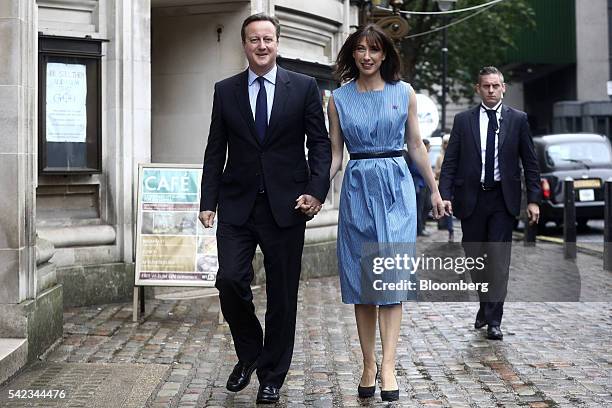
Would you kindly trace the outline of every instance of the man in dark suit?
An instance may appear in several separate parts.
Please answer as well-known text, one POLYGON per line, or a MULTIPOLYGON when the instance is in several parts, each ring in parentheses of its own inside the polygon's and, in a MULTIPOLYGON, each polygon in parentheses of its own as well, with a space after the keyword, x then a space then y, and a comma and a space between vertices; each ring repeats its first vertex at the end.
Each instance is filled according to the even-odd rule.
POLYGON ((318 212, 328 192, 331 150, 324 120, 320 94, 314 78, 284 70, 275 64, 280 28, 277 18, 257 13, 247 18, 243 23, 241 34, 244 49, 249 65, 247 70, 216 84, 209 135, 204 159, 201 192, 200 219, 205 227, 213 227, 215 212, 219 213, 217 236, 219 267, 216 281, 223 314, 229 325, 234 340, 238 361, 227 382, 227 389, 236 392, 248 386, 252 372, 256 370, 260 385, 257 397, 257 403, 273 403, 279 400, 279 392, 289 368, 293 351, 298 287, 306 221, 318 212), (258 244, 263 252, 266 277, 267 310, 265 320, 265 335, 256 315, 250 287, 254 274, 252 262, 258 244), (306 160, 304 145, 305 136, 309 155, 306 160))
POLYGON ((530 223, 537 223, 539 217, 540 179, 538 166, 526 114, 502 104, 505 85, 502 73, 496 67, 485 67, 479 73, 476 91, 482 100, 481 104, 456 116, 441 170, 439 189, 444 200, 452 200, 453 213, 461 220, 464 249, 468 257, 487 256, 486 266, 482 271, 472 270, 473 281, 488 283, 488 293, 479 292, 480 304, 474 327, 478 329, 488 325, 487 338, 499 341, 504 337, 500 327, 507 288, 513 226, 520 210, 521 194, 521 180, 519 159, 523 166, 528 205, 527 212, 530 223))

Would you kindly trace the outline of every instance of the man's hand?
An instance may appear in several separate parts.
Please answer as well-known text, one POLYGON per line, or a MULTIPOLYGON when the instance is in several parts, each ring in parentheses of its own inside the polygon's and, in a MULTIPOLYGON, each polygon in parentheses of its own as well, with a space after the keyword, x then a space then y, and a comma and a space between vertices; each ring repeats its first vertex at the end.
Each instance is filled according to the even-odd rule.
POLYGON ((212 228, 214 225, 215 212, 211 211, 203 211, 199 213, 199 219, 205 228, 212 228))
POLYGON ((444 200, 445 215, 448 216, 452 216, 453 212, 452 208, 452 204, 451 201, 447 200, 444 200))
POLYGON ((540 213, 538 204, 533 203, 529 203, 526 210, 529 222, 529 225, 538 224, 539 220, 539 215, 540 213))
POLYGON ((308 216, 313 216, 317 214, 321 209, 322 205, 318 199, 308 194, 304 194, 299 196, 296 200, 296 205, 293 209, 299 209, 308 216))

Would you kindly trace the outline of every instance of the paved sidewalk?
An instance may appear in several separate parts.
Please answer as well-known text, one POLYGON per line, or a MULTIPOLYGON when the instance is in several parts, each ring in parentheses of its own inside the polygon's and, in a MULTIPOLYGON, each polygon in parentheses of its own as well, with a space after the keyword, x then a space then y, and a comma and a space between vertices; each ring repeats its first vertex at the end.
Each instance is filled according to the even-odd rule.
MULTIPOLYGON (((400 401, 395 407, 612 407, 612 302, 584 303, 547 303, 513 302, 506 305, 503 324, 505 337, 503 342, 490 341, 472 327, 477 306, 473 303, 443 303, 422 302, 404 304, 404 318, 398 350, 398 379, 401 391, 400 401)), ((225 382, 235 361, 229 328, 217 323, 218 304, 214 298, 191 300, 147 302, 147 311, 139 323, 131 323, 131 304, 117 304, 65 310, 64 340, 41 365, 69 369, 77 365, 83 377, 83 362, 91 367, 90 377, 113 375, 109 368, 118 365, 144 371, 146 367, 167 368, 146 404, 152 407, 216 407, 253 406, 258 383, 255 376, 248 388, 236 395, 225 390, 225 382), (100 366, 107 370, 97 375, 100 366)), ((334 277, 301 282, 295 350, 292 366, 282 391, 280 407, 333 407, 382 406, 378 391, 374 399, 361 401, 355 396, 360 374, 360 351, 352 306, 340 303, 338 279, 334 277)), ((67 396, 63 402, 56 400, 7 400, 7 391, 17 383, 24 387, 42 384, 36 371, 27 370, 0 390, 0 406, 101 406, 119 396, 102 394, 105 381, 90 381, 86 390, 79 380, 53 386, 64 386, 67 396)), ((513 252, 513 269, 555 267, 561 253, 539 246, 529 254, 518 244, 513 252), (537 258, 537 263, 528 260, 529 256, 537 258)), ((612 274, 601 270, 601 259, 585 254, 578 254, 580 270, 599 276, 596 283, 609 292, 612 274)), ((265 290, 261 287, 255 293, 258 314, 263 321, 265 290)), ((435 231, 423 244, 444 241, 446 231, 435 231)), ((602 288, 582 286, 582 290, 601 292, 602 288)))

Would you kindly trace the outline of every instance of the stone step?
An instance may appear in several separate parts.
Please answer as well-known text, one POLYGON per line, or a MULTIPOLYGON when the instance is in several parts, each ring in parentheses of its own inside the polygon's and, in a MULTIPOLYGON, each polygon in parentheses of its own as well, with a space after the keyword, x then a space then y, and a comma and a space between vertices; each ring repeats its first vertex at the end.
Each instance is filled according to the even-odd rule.
POLYGON ((27 361, 28 347, 27 339, 17 338, 0 338, 0 384, 2 384, 26 364, 27 361))

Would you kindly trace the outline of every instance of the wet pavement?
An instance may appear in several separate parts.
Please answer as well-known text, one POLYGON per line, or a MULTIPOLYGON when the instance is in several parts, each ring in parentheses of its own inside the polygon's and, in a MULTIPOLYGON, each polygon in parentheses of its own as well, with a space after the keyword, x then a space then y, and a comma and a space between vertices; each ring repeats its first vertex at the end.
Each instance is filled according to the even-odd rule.
MULTIPOLYGON (((412 302, 403 304, 404 316, 398 348, 397 369, 401 400, 392 406, 412 407, 612 407, 612 301, 599 302, 511 302, 506 304, 502 326, 505 336, 503 342, 485 339, 485 331, 472 328, 477 306, 474 302, 412 302)), ((249 386, 239 394, 225 390, 225 381, 236 361, 228 326, 218 323, 218 301, 211 297, 199 299, 147 301, 146 311, 138 323, 132 323, 132 303, 67 309, 64 314, 64 340, 39 364, 64 369, 91 367, 90 378, 102 371, 109 381, 113 371, 98 369, 115 365, 136 371, 148 366, 156 369, 157 383, 153 388, 140 387, 151 395, 143 406, 160 407, 221 407, 254 406, 258 383, 255 375, 249 386)), ((338 279, 331 277, 301 282, 295 350, 292 366, 281 392, 280 407, 337 407, 382 406, 378 390, 374 399, 359 400, 356 391, 361 372, 361 355, 352 306, 341 304, 338 279)), ((90 403, 77 382, 53 383, 53 387, 64 387, 66 399, 8 399, 8 389, 41 387, 40 374, 28 369, 0 389, 0 406, 103 406, 104 401, 118 401, 118 391, 108 387, 90 388, 90 403)), ((527 269, 554 268, 563 252, 539 245, 534 251, 515 244, 511 276, 527 269)), ((609 292, 612 273, 601 270, 601 258, 579 252, 577 264, 581 273, 597 277, 587 285, 582 285, 582 291, 594 291, 602 296, 609 292)), ((254 290, 258 315, 262 321, 265 310, 265 288, 254 290)), ((444 241, 445 231, 434 231, 430 224, 431 235, 423 240, 424 244, 444 241)), ((134 389, 125 391, 125 395, 134 395, 134 389)), ((136 388, 139 380, 131 380, 136 388)), ((583 297, 588 301, 590 292, 583 297)))

